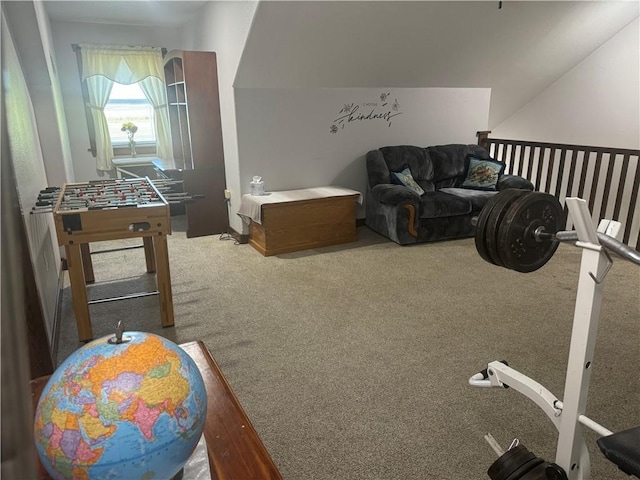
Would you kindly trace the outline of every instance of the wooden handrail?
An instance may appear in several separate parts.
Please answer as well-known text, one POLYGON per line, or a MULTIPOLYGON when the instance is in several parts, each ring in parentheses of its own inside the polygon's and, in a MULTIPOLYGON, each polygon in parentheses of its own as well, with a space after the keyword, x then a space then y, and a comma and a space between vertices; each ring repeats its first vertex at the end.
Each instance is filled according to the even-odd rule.
MULTIPOLYGON (((557 197, 563 205, 566 197, 577 196, 586 200, 596 224, 603 217, 621 222, 624 229, 623 242, 640 251, 640 209, 637 204, 640 186, 640 150, 519 140, 489 138, 490 131, 477 131, 478 144, 487 150, 492 157, 506 164, 505 173, 523 176, 532 182, 536 190, 551 194, 557 197)), ((572 224, 568 218, 567 228, 571 228, 572 224)))

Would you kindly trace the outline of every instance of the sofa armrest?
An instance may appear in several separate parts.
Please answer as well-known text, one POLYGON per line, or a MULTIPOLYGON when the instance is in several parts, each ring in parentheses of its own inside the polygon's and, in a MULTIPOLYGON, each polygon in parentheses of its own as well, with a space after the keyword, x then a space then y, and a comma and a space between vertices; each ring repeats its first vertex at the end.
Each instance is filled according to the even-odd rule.
POLYGON ((500 176, 496 187, 498 191, 509 189, 515 189, 534 190, 534 185, 530 181, 522 177, 515 175, 511 175, 505 174, 500 176))
POLYGON ((416 192, 409 188, 402 185, 388 184, 377 184, 371 190, 371 194, 378 202, 389 205, 398 206, 404 203, 409 203, 417 206, 420 202, 420 197, 416 192))
POLYGON ((417 228, 419 221, 421 198, 416 192, 406 186, 385 183, 368 187, 365 204, 366 210, 366 222, 369 227, 401 244, 408 243, 415 243, 418 236, 417 228))

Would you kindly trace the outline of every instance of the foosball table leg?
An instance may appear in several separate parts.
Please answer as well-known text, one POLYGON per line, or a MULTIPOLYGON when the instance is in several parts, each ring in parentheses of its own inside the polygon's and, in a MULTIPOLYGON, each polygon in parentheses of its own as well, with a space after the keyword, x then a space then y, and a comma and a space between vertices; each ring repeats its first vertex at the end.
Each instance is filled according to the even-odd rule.
POLYGON ((156 273, 156 265, 154 248, 153 243, 153 237, 143 237, 143 243, 145 256, 147 273, 156 273))
POLYGON ((93 335, 90 319, 89 308, 86 289, 84 268, 82 260, 81 245, 77 244, 64 245, 67 257, 69 277, 71 285, 73 304, 77 327, 79 340, 84 341, 93 340, 93 335))
POLYGON ((174 314, 172 298, 171 284, 168 252, 167 243, 167 239, 165 235, 158 235, 153 237, 153 245, 155 250, 157 286, 159 294, 160 309, 161 317, 161 323, 163 327, 174 326, 174 314))
POLYGON ((94 272, 91 257, 90 248, 89 244, 83 242, 80 247, 82 259, 82 263, 84 271, 85 281, 87 283, 91 283, 95 282, 94 272))

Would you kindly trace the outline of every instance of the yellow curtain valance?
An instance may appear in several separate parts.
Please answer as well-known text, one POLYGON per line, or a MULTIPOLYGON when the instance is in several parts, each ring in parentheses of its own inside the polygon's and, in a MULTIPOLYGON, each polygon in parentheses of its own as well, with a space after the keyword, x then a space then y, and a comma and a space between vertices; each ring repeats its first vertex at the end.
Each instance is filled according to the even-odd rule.
POLYGON ((117 83, 124 84, 131 84, 136 83, 150 76, 157 77, 164 82, 164 70, 161 47, 131 47, 108 45, 79 44, 82 58, 82 81, 94 75, 102 75, 117 83))

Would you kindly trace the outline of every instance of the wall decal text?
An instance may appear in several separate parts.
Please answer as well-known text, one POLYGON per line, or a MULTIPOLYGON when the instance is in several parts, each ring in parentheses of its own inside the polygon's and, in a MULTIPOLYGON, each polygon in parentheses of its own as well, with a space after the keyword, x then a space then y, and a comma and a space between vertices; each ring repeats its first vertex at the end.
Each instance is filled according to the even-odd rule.
POLYGON ((391 127, 393 118, 402 114, 399 103, 397 99, 390 101, 391 92, 382 92, 379 96, 379 100, 373 101, 355 102, 344 104, 333 121, 330 127, 330 133, 335 134, 342 130, 344 130, 346 126, 354 123, 374 121, 382 121, 386 122, 387 126, 391 127))

